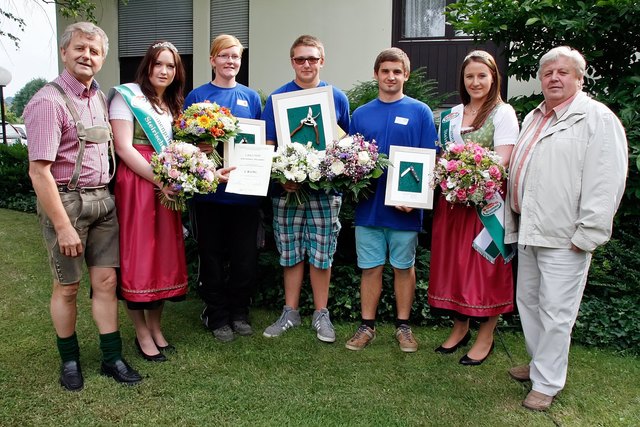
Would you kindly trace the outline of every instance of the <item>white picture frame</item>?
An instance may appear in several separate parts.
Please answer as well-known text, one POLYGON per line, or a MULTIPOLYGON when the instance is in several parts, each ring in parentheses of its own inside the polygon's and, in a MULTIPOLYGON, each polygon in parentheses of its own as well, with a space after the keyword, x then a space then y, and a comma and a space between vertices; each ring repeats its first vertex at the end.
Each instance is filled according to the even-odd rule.
POLYGON ((387 176, 385 198, 385 205, 392 206, 401 206, 424 209, 433 209, 433 191, 431 185, 436 158, 436 149, 395 146, 391 146, 389 157, 391 164, 388 169, 387 176))

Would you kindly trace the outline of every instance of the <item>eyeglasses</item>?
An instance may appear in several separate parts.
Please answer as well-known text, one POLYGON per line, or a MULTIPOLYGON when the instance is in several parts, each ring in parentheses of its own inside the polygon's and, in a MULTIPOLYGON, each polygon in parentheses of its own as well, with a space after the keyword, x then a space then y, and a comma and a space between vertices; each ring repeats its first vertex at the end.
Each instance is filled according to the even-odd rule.
POLYGON ((237 62, 241 60, 241 56, 235 55, 222 54, 218 54, 217 57, 224 61, 226 61, 230 60, 234 62, 237 62))
POLYGON ((303 65, 307 60, 310 65, 314 65, 318 63, 321 58, 315 57, 292 57, 291 59, 298 65, 303 65))

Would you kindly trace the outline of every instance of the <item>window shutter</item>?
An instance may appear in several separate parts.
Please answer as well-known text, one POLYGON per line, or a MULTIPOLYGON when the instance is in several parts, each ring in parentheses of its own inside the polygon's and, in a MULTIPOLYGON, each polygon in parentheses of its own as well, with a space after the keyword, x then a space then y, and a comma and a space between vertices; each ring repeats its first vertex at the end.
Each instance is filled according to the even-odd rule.
POLYGON ((228 34, 236 36, 245 48, 249 48, 249 0, 211 0, 211 39, 215 38, 218 34, 228 34))
POLYGON ((164 39, 173 43, 181 54, 193 54, 193 9, 192 0, 177 0, 167 1, 145 0, 129 0, 125 6, 118 1, 118 16, 119 22, 118 31, 119 57, 135 57, 144 56, 147 49, 152 42, 159 39, 164 39))

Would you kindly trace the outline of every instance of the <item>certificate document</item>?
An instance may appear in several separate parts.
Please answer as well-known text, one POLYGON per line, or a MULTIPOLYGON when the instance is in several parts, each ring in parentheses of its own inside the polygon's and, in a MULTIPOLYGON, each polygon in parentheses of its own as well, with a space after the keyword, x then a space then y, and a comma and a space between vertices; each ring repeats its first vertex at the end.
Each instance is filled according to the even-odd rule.
POLYGON ((266 196, 268 191, 271 174, 271 168, 274 152, 274 146, 270 145, 238 144, 235 147, 231 166, 237 167, 229 175, 229 179, 226 188, 226 192, 247 195, 262 196, 266 196))

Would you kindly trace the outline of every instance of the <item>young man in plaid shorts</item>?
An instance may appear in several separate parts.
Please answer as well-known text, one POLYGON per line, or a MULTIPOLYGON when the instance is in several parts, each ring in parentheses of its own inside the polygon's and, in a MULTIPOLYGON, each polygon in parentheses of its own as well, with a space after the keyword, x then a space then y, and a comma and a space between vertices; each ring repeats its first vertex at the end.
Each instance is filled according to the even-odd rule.
MULTIPOLYGON (((300 189, 298 183, 288 182, 282 186, 284 191, 273 197, 273 218, 274 237, 281 256, 280 263, 284 269, 285 305, 281 315, 277 321, 265 329, 263 336, 276 338, 292 327, 299 326, 301 322, 298 310, 300 293, 303 282, 305 253, 309 260, 310 268, 310 279, 313 292, 315 310, 313 315, 312 326, 316 331, 318 339, 325 342, 335 342, 335 334, 327 308, 332 260, 336 247, 340 224, 338 217, 341 205, 341 196, 334 194, 327 194, 323 191, 310 191, 309 200, 303 204, 296 206, 286 206, 286 194, 300 189)), ((282 93, 327 86, 320 78, 319 73, 324 63, 324 48, 320 40, 312 36, 304 35, 295 40, 290 50, 291 64, 295 72, 295 79, 276 90, 272 94, 282 93)), ((333 86, 333 95, 338 125, 346 131, 349 127, 349 103, 343 92, 333 86)), ((272 96, 267 100, 262 116, 266 123, 267 144, 277 145, 272 96)))

